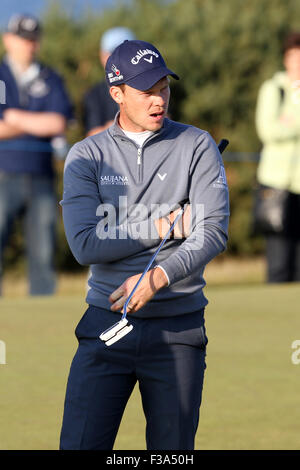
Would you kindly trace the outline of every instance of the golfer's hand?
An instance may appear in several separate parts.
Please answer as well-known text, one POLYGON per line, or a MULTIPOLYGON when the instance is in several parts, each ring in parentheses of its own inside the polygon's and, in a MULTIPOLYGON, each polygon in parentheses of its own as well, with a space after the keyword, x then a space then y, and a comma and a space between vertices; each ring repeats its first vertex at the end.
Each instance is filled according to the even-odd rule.
MULTIPOLYGON (((144 306, 155 294, 158 290, 164 287, 169 283, 162 269, 158 267, 148 271, 141 282, 130 301, 127 310, 128 313, 135 312, 144 306)), ((112 311, 121 311, 123 314, 123 307, 128 297, 136 284, 142 273, 130 277, 117 289, 110 295, 109 300, 112 303, 111 308, 112 311)))
MULTIPOLYGON (((181 239, 186 238, 190 235, 191 231, 191 212, 190 205, 187 205, 181 218, 177 222, 174 228, 174 238, 181 239)), ((160 238, 162 239, 164 238, 181 209, 177 209, 166 216, 155 220, 154 222, 160 238)))

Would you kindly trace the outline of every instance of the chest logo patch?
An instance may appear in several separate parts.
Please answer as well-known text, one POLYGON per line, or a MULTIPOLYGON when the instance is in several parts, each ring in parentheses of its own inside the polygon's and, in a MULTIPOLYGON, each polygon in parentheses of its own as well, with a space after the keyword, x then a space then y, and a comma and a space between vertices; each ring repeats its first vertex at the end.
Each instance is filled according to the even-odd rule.
POLYGON ((159 173, 157 173, 158 176, 161 181, 165 181, 164 180, 167 175, 167 173, 165 173, 162 175, 159 173))

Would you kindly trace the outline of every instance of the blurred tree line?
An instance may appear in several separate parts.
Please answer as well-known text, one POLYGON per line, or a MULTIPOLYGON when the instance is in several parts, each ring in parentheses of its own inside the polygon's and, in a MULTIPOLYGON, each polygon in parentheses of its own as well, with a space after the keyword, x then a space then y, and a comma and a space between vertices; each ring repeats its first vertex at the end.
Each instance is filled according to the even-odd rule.
MULTIPOLYGON (((50 2, 42 18, 44 31, 40 54, 41 60, 56 69, 64 78, 74 104, 77 121, 68 131, 68 141, 70 145, 84 137, 82 121, 82 97, 88 88, 103 77, 104 73, 98 59, 99 38, 108 28, 121 25, 131 28, 139 39, 151 42, 161 51, 167 63, 182 78, 179 82, 171 80, 172 96, 170 106, 172 118, 208 130, 217 142, 224 137, 230 140, 229 152, 259 152, 260 148, 254 125, 255 106, 258 89, 262 82, 282 67, 281 49, 283 40, 288 31, 300 29, 300 2, 296 0, 230 0, 226 2, 215 0, 133 0, 129 2, 121 2, 115 7, 98 12, 88 10, 79 18, 74 19, 73 11, 62 8, 58 2, 50 2)), ((227 253, 235 255, 250 255, 260 253, 262 249, 262 239, 251 234, 252 194, 255 182, 256 162, 228 162, 224 156, 230 190, 231 206, 230 239, 227 253)), ((78 266, 69 251, 64 235, 62 223, 60 217, 57 262, 61 270, 74 269, 78 266)), ((20 240, 16 237, 8 254, 9 264, 13 264, 21 249, 20 240)), ((63 162, 57 162, 58 184, 58 199, 62 193, 63 162)))

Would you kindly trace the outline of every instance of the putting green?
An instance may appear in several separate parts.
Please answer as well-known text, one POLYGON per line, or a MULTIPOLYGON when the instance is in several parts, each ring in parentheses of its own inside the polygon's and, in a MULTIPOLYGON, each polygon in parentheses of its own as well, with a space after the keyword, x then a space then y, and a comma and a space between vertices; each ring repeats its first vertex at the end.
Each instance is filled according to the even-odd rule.
MULTIPOLYGON (((196 449, 299 449, 299 429, 300 413, 299 408, 300 366, 292 362, 292 342, 300 338, 300 285, 260 285, 206 288, 206 294, 210 302, 206 312, 206 324, 209 341, 207 353, 207 366, 199 426, 196 438, 196 449)), ((0 412, 1 419, 0 434, 0 449, 58 449, 58 444, 66 382, 71 360, 76 348, 74 329, 86 306, 82 297, 74 295, 39 298, 4 298, 0 301, 1 309, 0 339, 6 346, 6 364, 0 364, 0 387, 1 391, 0 412)), ((137 387, 129 402, 122 421, 115 447, 117 449, 145 449, 145 422, 137 387)))

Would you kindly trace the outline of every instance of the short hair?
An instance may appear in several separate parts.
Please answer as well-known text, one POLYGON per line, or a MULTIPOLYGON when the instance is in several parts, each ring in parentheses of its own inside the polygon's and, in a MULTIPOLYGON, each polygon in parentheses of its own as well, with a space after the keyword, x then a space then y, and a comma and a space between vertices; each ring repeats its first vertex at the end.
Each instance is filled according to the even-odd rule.
POLYGON ((289 50, 295 48, 300 48, 300 32, 292 32, 288 34, 284 41, 283 46, 283 54, 284 54, 289 50))

